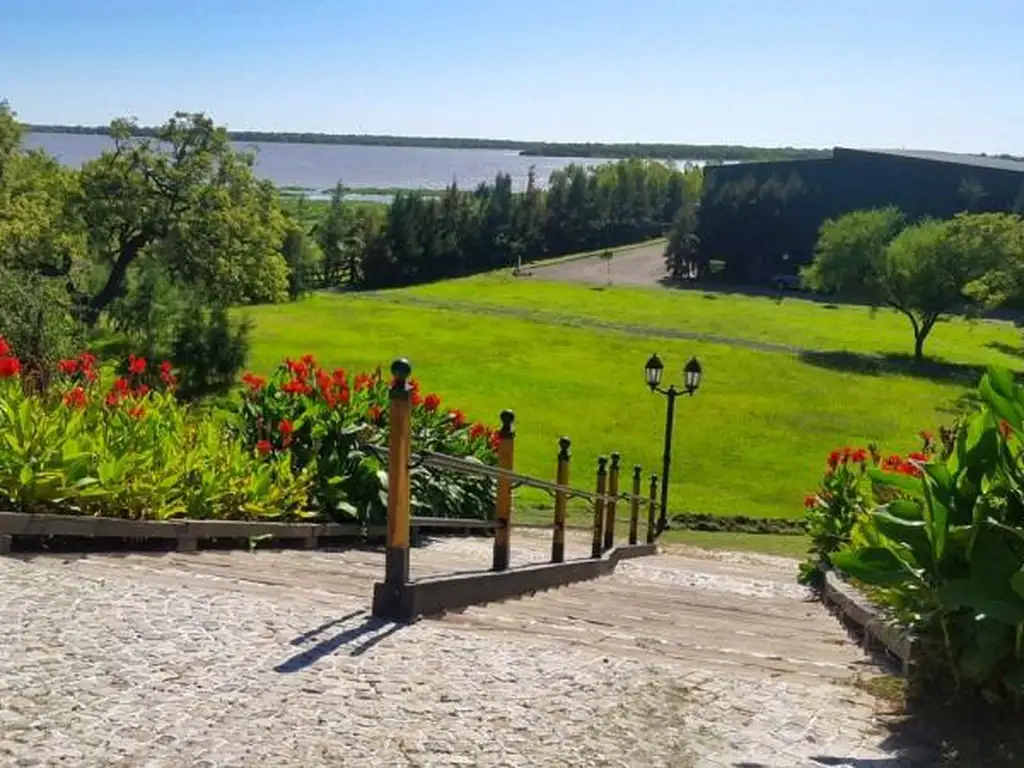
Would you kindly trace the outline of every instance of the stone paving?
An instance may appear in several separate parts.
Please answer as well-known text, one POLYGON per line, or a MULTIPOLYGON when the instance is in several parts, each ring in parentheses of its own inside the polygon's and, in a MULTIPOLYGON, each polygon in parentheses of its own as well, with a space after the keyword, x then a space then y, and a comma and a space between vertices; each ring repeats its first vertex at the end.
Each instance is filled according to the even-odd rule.
MULTIPOLYGON (((612 577, 402 627, 373 621, 366 614, 372 581, 382 572, 380 553, 352 550, 337 553, 292 551, 72 557, 0 557, 0 766, 497 766, 891 766, 912 764, 888 750, 870 698, 849 684, 856 675, 877 673, 831 618, 793 583, 793 561, 744 555, 670 554, 624 563, 612 577)), ((413 554, 420 573, 489 563, 488 541, 439 541, 413 554)), ((546 537, 517 534, 513 550, 528 560, 547 548, 546 537)))

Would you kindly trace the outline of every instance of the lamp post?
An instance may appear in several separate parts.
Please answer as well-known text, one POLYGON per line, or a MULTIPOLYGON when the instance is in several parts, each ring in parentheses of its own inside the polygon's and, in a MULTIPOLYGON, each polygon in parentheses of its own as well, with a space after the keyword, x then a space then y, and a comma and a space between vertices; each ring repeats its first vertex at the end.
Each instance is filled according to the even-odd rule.
POLYGON ((658 523, 659 534, 669 526, 667 517, 669 478, 671 460, 672 432, 674 419, 675 401, 678 396, 684 394, 692 396, 700 386, 702 374, 702 367, 696 358, 692 357, 684 368, 684 383, 680 389, 673 384, 666 389, 660 386, 665 366, 657 354, 653 354, 645 366, 645 375, 647 384, 651 391, 665 395, 668 399, 665 431, 660 511, 658 523))

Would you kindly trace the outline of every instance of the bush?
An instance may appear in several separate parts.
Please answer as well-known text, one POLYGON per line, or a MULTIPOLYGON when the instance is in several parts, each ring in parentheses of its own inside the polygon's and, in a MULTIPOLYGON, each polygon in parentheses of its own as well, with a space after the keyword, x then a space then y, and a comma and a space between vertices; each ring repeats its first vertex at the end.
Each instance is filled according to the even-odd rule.
POLYGON ((170 357, 179 373, 181 382, 179 396, 185 399, 192 399, 202 396, 227 392, 234 384, 248 357, 251 324, 247 321, 232 322, 224 306, 216 306, 211 309, 197 302, 188 308, 178 326, 171 347, 170 357))
MULTIPOLYGON (((379 370, 350 376, 343 368, 327 373, 311 355, 298 360, 285 360, 268 380, 248 372, 243 378, 247 389, 240 408, 246 439, 258 451, 268 455, 287 454, 297 471, 311 470, 313 476, 312 507, 327 518, 382 524, 386 518, 386 471, 378 452, 388 445, 387 415, 389 386, 379 370)), ((481 423, 469 425, 461 411, 442 409, 439 395, 421 395, 418 383, 412 379, 412 427, 417 449, 468 457, 487 464, 495 464, 495 432, 481 423)), ((413 513, 423 516, 493 518, 494 481, 417 468, 410 473, 413 513)))
POLYGON ((857 522, 847 548, 830 556, 834 567, 871 588, 873 595, 900 622, 917 630, 933 653, 926 655, 938 680, 952 689, 980 691, 990 699, 1010 695, 1017 700, 1024 695, 1024 428, 1024 392, 1008 370, 990 368, 978 387, 983 404, 957 428, 949 451, 912 464, 917 471, 906 475, 873 468, 867 472, 873 487, 886 501, 857 522))

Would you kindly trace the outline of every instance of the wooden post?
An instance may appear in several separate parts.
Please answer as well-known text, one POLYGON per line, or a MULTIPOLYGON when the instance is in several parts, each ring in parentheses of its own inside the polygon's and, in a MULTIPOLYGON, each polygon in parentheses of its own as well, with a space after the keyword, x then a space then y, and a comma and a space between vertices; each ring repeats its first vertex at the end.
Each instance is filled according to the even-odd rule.
POLYGON ((611 466, 608 483, 608 494, 611 498, 607 503, 605 509, 605 516, 603 546, 606 551, 613 547, 616 518, 616 509, 617 503, 615 499, 619 492, 620 454, 614 451, 611 455, 611 466))
MULTIPOLYGON (((510 478, 499 477, 497 483, 496 509, 498 526, 495 531, 493 555, 493 571, 503 571, 509 567, 510 557, 510 520, 512 508, 512 483, 510 478)), ((510 471, 514 470, 514 413, 510 410, 503 410, 500 415, 502 425, 499 433, 500 439, 497 451, 499 467, 510 471)))
POLYGON ((646 538, 648 544, 653 543, 655 539, 655 523, 657 507, 657 494, 658 478, 656 474, 652 474, 650 480, 650 487, 648 505, 648 516, 646 538))
POLYGON ((406 359, 394 360, 391 366, 393 378, 390 389, 388 487, 387 531, 385 569, 385 583, 395 587, 409 581, 410 497, 409 465, 411 457, 411 398, 407 383, 412 368, 406 359))
POLYGON ((629 533, 629 545, 635 545, 638 543, 638 526, 641 485, 642 467, 635 464, 633 474, 632 497, 630 510, 629 533))
POLYGON ((602 531, 604 520, 604 496, 606 492, 607 478, 607 458, 601 455, 598 459, 598 466, 596 492, 599 498, 595 502, 593 526, 592 558, 600 558, 602 553, 602 531))
MULTIPOLYGON (((564 492, 556 491, 555 498, 554 524, 551 559, 554 564, 564 562, 565 552, 565 534, 567 497, 564 492)), ((559 448, 556 481, 559 486, 568 486, 570 478, 571 440, 567 437, 560 437, 559 442, 559 448)))

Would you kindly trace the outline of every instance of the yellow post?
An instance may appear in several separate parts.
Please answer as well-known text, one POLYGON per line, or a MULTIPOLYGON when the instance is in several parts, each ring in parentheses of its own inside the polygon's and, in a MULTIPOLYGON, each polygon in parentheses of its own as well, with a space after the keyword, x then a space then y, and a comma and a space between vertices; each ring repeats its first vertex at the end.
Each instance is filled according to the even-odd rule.
MULTIPOLYGON (((493 555, 493 570, 498 571, 506 570, 509 566, 510 558, 510 520, 512 508, 512 487, 511 478, 499 477, 497 484, 496 509, 498 527, 495 532, 493 555)), ((502 425, 500 431, 500 440, 497 451, 499 467, 510 471, 514 470, 514 413, 510 410, 503 410, 500 415, 502 425)))
POLYGON ((608 494, 611 498, 605 508, 604 539, 604 550, 612 549, 614 542, 614 533, 616 521, 616 501, 619 491, 620 453, 612 452, 611 457, 611 466, 608 483, 608 494))
MULTIPOLYGON (((564 492, 556 491, 555 498, 554 526, 552 546, 552 563, 559 563, 564 562, 565 550, 565 528, 566 522, 567 496, 564 492)), ((559 448, 556 479, 556 483, 560 486, 567 487, 570 479, 570 455, 571 440, 567 437, 560 437, 559 442, 559 448)))
POLYGON ((592 558, 600 558, 602 553, 602 531, 604 520, 604 496, 606 492, 607 480, 607 458, 601 455, 598 459, 598 466, 596 492, 599 498, 595 502, 593 526, 592 558))
POLYGON ((646 539, 647 543, 653 543, 655 539, 655 520, 657 508, 657 494, 658 478, 656 474, 652 474, 650 480, 650 486, 648 506, 648 515, 646 539))
POLYGON ((393 378, 390 390, 388 487, 387 536, 386 545, 385 582, 394 585, 403 584, 409 580, 410 508, 410 493, 409 466, 411 455, 411 398, 407 383, 411 370, 409 362, 404 359, 394 360, 391 366, 393 378))
POLYGON ((629 533, 629 545, 635 545, 638 543, 638 526, 641 485, 642 466, 635 464, 633 474, 632 497, 630 510, 629 533))

